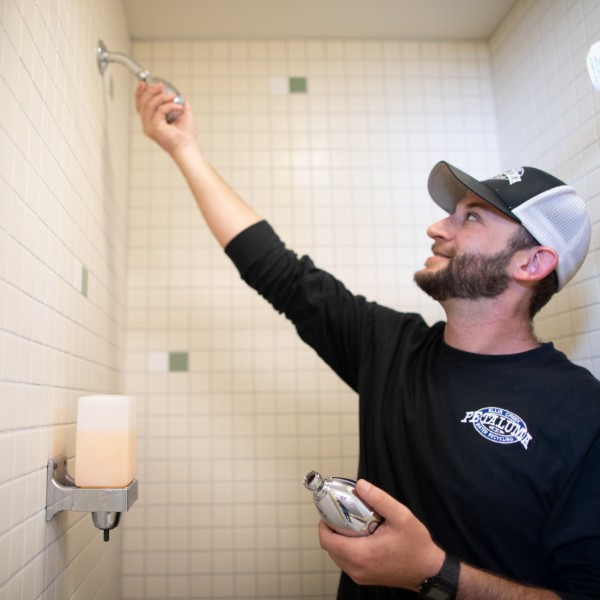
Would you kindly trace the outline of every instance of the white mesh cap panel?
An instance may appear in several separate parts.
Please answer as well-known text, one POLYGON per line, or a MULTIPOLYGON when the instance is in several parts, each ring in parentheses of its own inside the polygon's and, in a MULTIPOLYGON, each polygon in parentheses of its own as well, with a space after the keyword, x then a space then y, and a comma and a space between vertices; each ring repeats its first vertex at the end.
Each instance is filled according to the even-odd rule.
POLYGON ((584 201, 576 195, 574 189, 565 185, 547 191, 532 198, 513 210, 514 214, 520 219, 523 225, 536 239, 540 244, 552 248, 557 252, 559 259, 557 270, 559 289, 562 289, 575 274, 583 262, 589 247, 591 236, 591 226, 587 210, 584 201))

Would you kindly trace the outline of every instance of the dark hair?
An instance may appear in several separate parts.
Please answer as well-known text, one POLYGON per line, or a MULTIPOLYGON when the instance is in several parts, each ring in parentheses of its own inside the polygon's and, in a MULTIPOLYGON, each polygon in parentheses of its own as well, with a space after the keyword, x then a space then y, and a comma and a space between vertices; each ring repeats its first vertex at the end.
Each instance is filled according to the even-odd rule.
MULTIPOLYGON (((558 280, 556 270, 554 270, 538 283, 533 291, 530 302, 529 311, 530 320, 533 320, 534 316, 548 303, 551 298, 558 290, 558 280)), ((509 248, 515 252, 519 250, 526 249, 541 245, 531 234, 527 229, 521 225, 518 230, 509 243, 509 248)))

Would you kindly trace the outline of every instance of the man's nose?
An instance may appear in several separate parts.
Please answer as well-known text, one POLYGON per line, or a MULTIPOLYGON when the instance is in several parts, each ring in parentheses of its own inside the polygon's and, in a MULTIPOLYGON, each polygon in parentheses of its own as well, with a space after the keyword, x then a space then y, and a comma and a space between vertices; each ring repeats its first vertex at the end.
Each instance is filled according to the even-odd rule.
POLYGON ((427 230, 427 234, 430 238, 435 239, 448 239, 452 236, 451 215, 436 222, 429 226, 427 230))

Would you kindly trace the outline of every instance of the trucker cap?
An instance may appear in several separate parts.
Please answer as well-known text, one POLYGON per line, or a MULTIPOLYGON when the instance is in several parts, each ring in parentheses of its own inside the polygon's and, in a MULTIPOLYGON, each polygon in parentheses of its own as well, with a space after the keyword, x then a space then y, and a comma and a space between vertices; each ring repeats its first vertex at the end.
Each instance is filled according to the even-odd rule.
POLYGON ((562 289, 573 277, 584 261, 590 244, 591 234, 591 224, 584 201, 577 196, 574 189, 552 175, 533 167, 519 167, 508 170, 487 180, 479 181, 443 160, 434 166, 429 176, 428 187, 432 199, 450 215, 469 190, 502 212, 523 225, 541 245, 550 247, 558 253, 558 263, 556 269, 558 280, 558 290, 562 289))

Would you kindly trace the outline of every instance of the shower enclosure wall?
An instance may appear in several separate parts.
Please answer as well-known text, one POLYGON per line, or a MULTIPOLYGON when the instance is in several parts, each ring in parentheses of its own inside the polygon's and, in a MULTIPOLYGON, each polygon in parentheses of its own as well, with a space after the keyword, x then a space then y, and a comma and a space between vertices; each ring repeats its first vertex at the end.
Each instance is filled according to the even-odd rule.
POLYGON ((481 176, 527 162, 558 173, 588 199, 594 227, 590 257, 573 283, 539 316, 538 331, 600 377, 598 122, 600 99, 586 75, 585 56, 592 42, 600 39, 600 7, 586 1, 520 0, 488 43, 379 40, 130 41, 120 0, 37 3, 6 1, 0 12, 0 300, 0 557, 0 597, 112 600, 116 598, 327 598, 336 590, 337 570, 318 546, 315 510, 300 481, 310 469, 353 478, 357 464, 355 397, 299 341, 287 323, 245 287, 204 227, 180 174, 141 132, 133 107, 134 80, 127 69, 115 65, 99 76, 94 52, 98 38, 169 80, 190 97, 207 157, 239 191, 271 221, 289 245, 334 272, 354 290, 397 308, 422 311, 430 322, 443 316, 410 282, 430 249, 424 228, 439 215, 424 188, 430 165, 443 157, 481 176), (140 404, 140 497, 105 545, 87 515, 65 514, 46 524, 44 506, 47 460, 64 453, 73 471, 76 399, 91 392, 135 394, 140 404))

